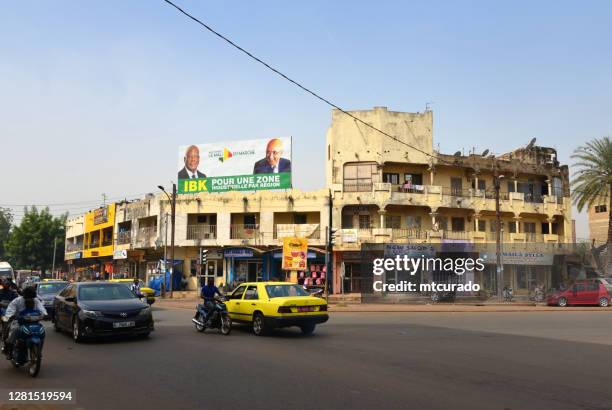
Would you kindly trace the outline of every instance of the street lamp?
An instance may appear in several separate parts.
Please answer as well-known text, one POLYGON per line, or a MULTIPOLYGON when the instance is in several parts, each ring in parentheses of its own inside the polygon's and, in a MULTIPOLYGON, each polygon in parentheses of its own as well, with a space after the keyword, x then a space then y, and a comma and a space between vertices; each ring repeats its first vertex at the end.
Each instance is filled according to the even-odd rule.
POLYGON ((498 301, 503 302, 503 297, 502 293, 503 291, 502 287, 503 275, 503 266, 501 260, 502 253, 501 248, 501 223, 500 200, 500 180, 504 178, 504 175, 498 175, 496 170, 494 178, 495 199, 496 215, 496 275, 497 287, 498 301))
MULTIPOLYGON (((177 188, 175 182, 172 185, 172 195, 170 196, 165 190, 163 186, 159 185, 158 187, 168 198, 170 202, 171 206, 171 256, 170 279, 170 298, 174 297, 173 296, 173 271, 175 256, 175 226, 176 206, 176 202, 177 188)), ((164 274, 164 279, 163 281, 165 285, 165 271, 164 274)), ((164 265, 164 269, 166 268, 164 265)))

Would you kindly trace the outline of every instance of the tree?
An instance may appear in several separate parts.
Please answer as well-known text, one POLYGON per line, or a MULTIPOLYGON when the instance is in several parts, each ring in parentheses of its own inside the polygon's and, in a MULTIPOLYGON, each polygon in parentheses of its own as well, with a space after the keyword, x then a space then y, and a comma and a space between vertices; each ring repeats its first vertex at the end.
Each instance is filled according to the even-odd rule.
POLYGON ((56 264, 62 263, 64 253, 65 223, 67 216, 55 217, 49 213, 49 209, 46 208, 39 212, 35 206, 29 208, 25 208, 24 216, 19 225, 13 227, 7 246, 11 262, 18 268, 23 269, 40 270, 42 273, 51 268, 53 259, 54 241, 57 241, 56 258, 56 264))
POLYGON ((6 208, 0 208, 0 260, 3 260, 7 259, 6 251, 6 247, 9 235, 13 220, 13 216, 10 209, 6 208))
POLYGON ((579 146, 574 152, 572 158, 578 161, 573 165, 578 168, 572 181, 572 189, 573 201, 579 211, 581 211, 586 207, 607 203, 607 209, 609 216, 607 243, 607 262, 606 267, 607 273, 612 273, 612 194, 612 150, 612 142, 609 137, 603 137, 594 139, 583 146, 579 146))

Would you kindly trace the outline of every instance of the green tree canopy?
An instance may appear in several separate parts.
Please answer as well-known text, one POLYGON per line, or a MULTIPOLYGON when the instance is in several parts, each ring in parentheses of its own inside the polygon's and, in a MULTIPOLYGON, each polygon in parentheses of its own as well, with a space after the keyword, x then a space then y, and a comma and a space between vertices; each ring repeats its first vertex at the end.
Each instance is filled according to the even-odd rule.
POLYGON ((48 208, 39 211, 35 206, 30 208, 26 207, 23 218, 18 226, 14 226, 11 232, 7 246, 10 259, 16 269, 28 269, 44 271, 51 268, 53 259, 54 241, 57 241, 56 258, 56 265, 63 262, 65 235, 65 223, 67 216, 55 217, 51 215, 48 208))
POLYGON ((6 251, 6 247, 9 236, 9 234, 13 221, 13 216, 10 209, 6 208, 0 208, 0 260, 4 260, 7 259, 6 251))

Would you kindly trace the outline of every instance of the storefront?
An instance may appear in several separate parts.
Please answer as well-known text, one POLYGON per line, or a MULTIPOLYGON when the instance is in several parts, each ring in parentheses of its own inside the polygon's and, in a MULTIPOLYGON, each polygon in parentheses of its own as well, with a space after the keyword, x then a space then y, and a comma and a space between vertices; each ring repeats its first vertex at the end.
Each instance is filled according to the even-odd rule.
POLYGON ((325 288, 327 277, 327 268, 325 265, 325 251, 317 248, 309 248, 307 255, 307 269, 303 271, 290 272, 282 269, 282 248, 267 252, 264 257, 266 264, 269 268, 268 276, 269 280, 292 281, 310 288, 325 288))
MULTIPOLYGON (((501 259, 503 267, 503 287, 512 287, 515 296, 527 295, 534 290, 536 286, 543 286, 547 289, 554 285, 552 280, 553 264, 555 258, 553 253, 543 252, 509 251, 503 251, 501 259)), ((484 260, 485 270, 477 275, 475 280, 481 284, 482 288, 496 294, 496 278, 497 262, 496 253, 492 252, 481 252, 480 257, 484 260)))
POLYGON ((139 263, 144 260, 144 251, 140 250, 115 250, 113 253, 113 269, 111 279, 121 279, 138 277, 138 271, 139 263))
POLYGON ((264 251, 253 248, 229 248, 223 250, 223 254, 225 262, 225 280, 231 289, 235 288, 238 284, 246 282, 254 282, 258 281, 269 280, 268 259, 261 258, 264 251))

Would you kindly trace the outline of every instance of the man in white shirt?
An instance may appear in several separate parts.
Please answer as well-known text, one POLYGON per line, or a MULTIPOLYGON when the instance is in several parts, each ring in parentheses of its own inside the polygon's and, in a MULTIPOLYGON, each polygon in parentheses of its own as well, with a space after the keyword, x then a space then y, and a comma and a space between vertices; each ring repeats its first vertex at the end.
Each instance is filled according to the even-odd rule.
MULTIPOLYGON (((2 319, 4 325, 14 316, 18 316, 23 312, 27 310, 32 311, 38 311, 43 316, 47 316, 48 314, 41 301, 37 297, 36 291, 33 287, 29 287, 23 290, 23 295, 13 300, 8 306, 2 319)), ((13 345, 17 336, 18 323, 14 320, 11 325, 5 345, 5 353, 10 354, 13 345)), ((3 332, 3 338, 6 333, 7 332, 3 332)))

